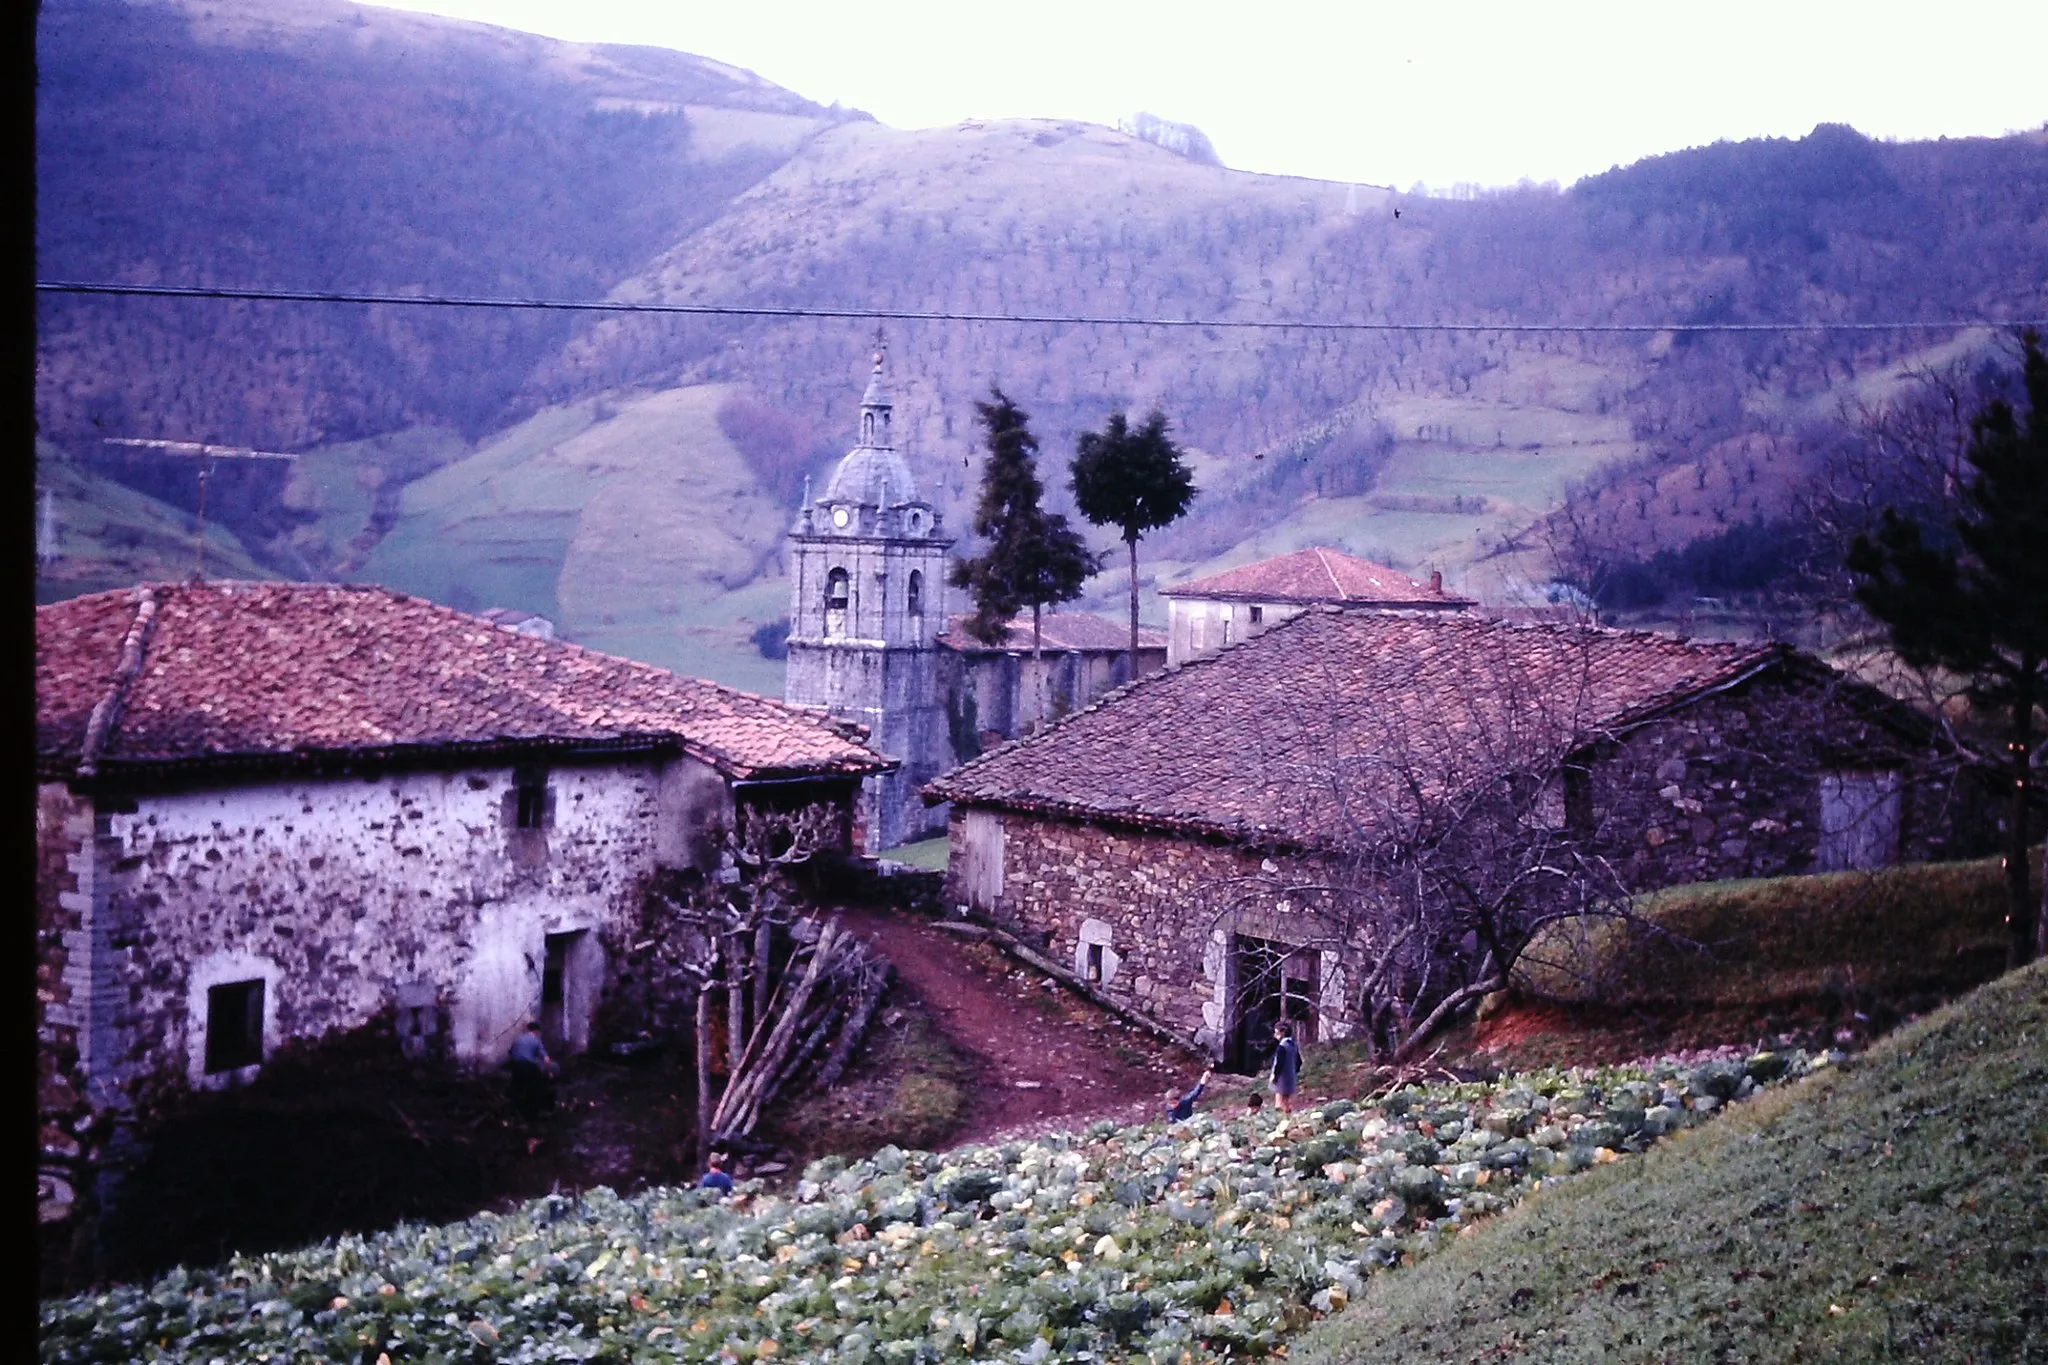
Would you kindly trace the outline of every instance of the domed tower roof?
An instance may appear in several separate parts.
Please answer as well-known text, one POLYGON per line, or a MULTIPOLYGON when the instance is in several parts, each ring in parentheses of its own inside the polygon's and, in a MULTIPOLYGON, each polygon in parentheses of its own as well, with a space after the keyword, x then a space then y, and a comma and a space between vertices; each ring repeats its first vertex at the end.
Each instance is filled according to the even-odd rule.
POLYGON ((893 446, 891 427, 893 405, 885 381, 886 347, 878 334, 871 378, 861 401, 859 443, 840 461, 820 501, 886 508, 922 500, 908 461, 893 446))

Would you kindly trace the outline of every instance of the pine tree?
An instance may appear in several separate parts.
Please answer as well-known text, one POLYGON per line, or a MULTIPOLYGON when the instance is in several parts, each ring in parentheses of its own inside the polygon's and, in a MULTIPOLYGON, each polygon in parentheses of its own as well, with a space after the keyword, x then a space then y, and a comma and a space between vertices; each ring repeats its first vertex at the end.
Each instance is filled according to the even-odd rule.
POLYGON ((1177 446, 1169 437, 1164 413, 1154 410, 1137 430, 1131 429, 1123 412, 1112 413, 1102 433, 1088 432, 1080 436, 1071 470, 1071 487, 1082 515, 1095 526, 1118 526, 1129 552, 1130 584, 1130 677, 1138 676, 1139 593, 1136 544, 1146 532, 1169 525, 1183 516, 1198 490, 1177 446))
POLYGON ((2038 332, 2022 336, 2022 379, 2030 410, 2023 421, 2003 398, 1992 401, 1973 417, 1967 459, 1970 470, 1949 523, 1930 530, 1887 507, 1874 536, 1858 536, 1846 557, 1860 603, 1885 625, 1900 656, 1912 666, 1944 668, 1966 679, 1972 703, 2005 716, 2008 789, 2006 872, 2008 894, 2009 966, 2021 966, 2039 951, 2043 927, 2030 887, 2027 857, 2036 712, 2048 703, 2048 364, 2038 332))
POLYGON ((1038 443, 1028 428, 1028 415, 993 385, 989 402, 976 403, 977 419, 985 431, 988 454, 972 528, 986 543, 984 554, 955 563, 950 581, 971 592, 976 607, 968 632, 986 644, 1002 643, 1015 612, 1028 605, 1033 612, 1033 655, 1039 656, 1041 613, 1044 606, 1074 600, 1097 565, 1095 558, 1064 515, 1048 513, 1041 506, 1043 487, 1034 467, 1038 443))

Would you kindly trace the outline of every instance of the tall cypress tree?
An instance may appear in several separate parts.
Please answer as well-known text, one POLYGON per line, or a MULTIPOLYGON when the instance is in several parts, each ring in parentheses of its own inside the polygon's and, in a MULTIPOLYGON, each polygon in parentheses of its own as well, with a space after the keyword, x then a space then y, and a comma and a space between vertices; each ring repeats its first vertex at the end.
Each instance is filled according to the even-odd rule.
POLYGON ((1028 415, 993 385, 990 401, 976 403, 977 419, 984 429, 988 453, 972 528, 987 546, 981 555, 954 563, 952 584, 969 590, 977 607, 967 629, 979 640, 992 644, 1003 642, 1008 623, 1024 605, 1033 608, 1033 657, 1039 655, 1042 608, 1077 598, 1097 562, 1064 515, 1048 513, 1041 506, 1043 487, 1034 467, 1038 443, 1028 428, 1028 415))
POLYGON ((2030 411, 2023 420, 2004 399, 1993 400, 1973 417, 1966 458, 1971 470, 1949 524, 1927 530, 1887 507, 1874 536, 1857 536, 1847 556, 1858 599, 1886 628, 1902 659, 1917 667, 1941 667, 1966 679, 1971 702, 2005 718, 2008 795, 2006 866, 2010 966, 2021 966, 2040 950, 2043 925, 2029 884, 2028 849, 2037 711, 2048 705, 2048 364, 2038 332, 2022 336, 2022 379, 2030 411))
POLYGON ((1130 586, 1130 677, 1138 677, 1138 608, 1137 542, 1146 532, 1171 524, 1185 514, 1197 491, 1179 448, 1169 437, 1165 415, 1155 409, 1135 431, 1122 412, 1112 413, 1103 432, 1086 432, 1079 438, 1071 472, 1071 485, 1081 514, 1095 526, 1114 525, 1120 530, 1129 550, 1130 586))

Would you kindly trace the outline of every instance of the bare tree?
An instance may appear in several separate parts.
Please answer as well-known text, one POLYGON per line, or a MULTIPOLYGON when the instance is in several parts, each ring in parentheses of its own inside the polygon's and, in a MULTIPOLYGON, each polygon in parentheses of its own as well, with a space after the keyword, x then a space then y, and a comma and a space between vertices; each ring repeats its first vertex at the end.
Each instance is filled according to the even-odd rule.
POLYGON ((784 809, 742 804, 725 842, 719 871, 708 879, 650 889, 632 952, 637 987, 631 1006, 653 1027, 692 1035, 696 1047, 698 1150, 751 1133, 765 1107, 790 1084, 807 1076, 828 1087, 843 1070, 888 985, 890 965, 831 917, 809 904, 789 872, 845 844, 844 813, 829 802, 784 809), (723 1058, 717 1042, 721 1024, 726 1038, 723 1058), (714 1085, 720 1070, 727 1076, 722 1089, 714 1085))
MULTIPOLYGON (((1658 933, 1634 912, 1628 880, 1602 851, 1608 843, 1592 798, 1593 765, 1633 762, 1604 722, 1587 651, 1575 632, 1557 632, 1512 644, 1499 632, 1478 637, 1458 662, 1467 682, 1451 694, 1411 695, 1403 704, 1373 705, 1349 694, 1334 659, 1323 678, 1305 678, 1292 700, 1276 700, 1257 746, 1267 782, 1293 795, 1288 827, 1306 836, 1269 850, 1258 872, 1217 886, 1210 897, 1214 925, 1242 930, 1284 916, 1290 944, 1334 958, 1317 983, 1325 1009, 1334 1006, 1379 1059, 1404 1064, 1448 1021, 1481 997, 1507 988, 1534 945, 1561 921, 1622 921, 1658 933)), ((1236 981, 1240 1015, 1251 998, 1273 995, 1274 982, 1249 973, 1236 981)), ((1390 693, 1401 695, 1398 662, 1390 693)))

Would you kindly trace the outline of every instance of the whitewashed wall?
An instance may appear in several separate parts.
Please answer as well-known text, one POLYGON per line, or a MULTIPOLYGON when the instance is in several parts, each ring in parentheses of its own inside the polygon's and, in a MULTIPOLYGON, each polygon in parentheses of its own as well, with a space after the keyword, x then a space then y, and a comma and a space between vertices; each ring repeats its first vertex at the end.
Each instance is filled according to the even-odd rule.
POLYGON ((133 813, 103 815, 92 907, 67 958, 75 1001, 93 1001, 79 1059, 100 1088, 153 1072, 213 1084, 203 1071, 206 986, 234 980, 265 980, 266 1056, 281 1042, 358 1026, 392 1002, 399 984, 431 982, 446 1013, 454 1054, 473 1063, 494 1064, 539 1005, 546 935, 587 931, 569 957, 564 1019, 570 1047, 583 1046, 604 974, 603 946, 636 916, 642 880, 658 863, 700 862, 727 816, 726 788, 716 773, 690 759, 552 767, 549 823, 543 831, 517 831, 512 768, 278 781, 135 798, 133 813))

